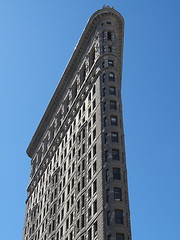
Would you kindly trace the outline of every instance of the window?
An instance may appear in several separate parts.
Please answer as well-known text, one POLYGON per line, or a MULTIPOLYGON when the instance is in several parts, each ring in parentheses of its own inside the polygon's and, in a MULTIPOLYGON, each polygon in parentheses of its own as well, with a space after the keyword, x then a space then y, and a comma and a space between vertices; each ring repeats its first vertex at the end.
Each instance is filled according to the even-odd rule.
POLYGON ((105 153, 105 161, 109 160, 108 159, 108 150, 106 150, 105 153))
POLYGON ((110 121, 111 119, 111 125, 113 125, 117 126, 117 116, 111 116, 110 121))
POLYGON ((91 99, 91 93, 90 91, 88 98, 89 102, 91 99))
POLYGON ((103 74, 102 77, 102 82, 104 83, 105 82, 106 74, 103 74))
POLYGON ((94 228, 93 226, 94 230, 94 238, 97 234, 98 226, 97 224, 97 220, 94 224, 94 228))
POLYGON ((109 171, 110 170, 106 169, 106 174, 105 179, 106 177, 106 182, 110 181, 109 180, 109 171))
POLYGON ((114 66, 114 61, 112 60, 108 60, 108 66, 114 67, 112 66, 114 66))
POLYGON ((108 52, 112 52, 112 47, 110 46, 108 46, 108 52))
POLYGON ((125 237, 123 233, 116 233, 116 240, 125 240, 125 237))
POLYGON ((91 186, 88 190, 88 199, 89 201, 92 195, 91 186))
POLYGON ((107 211, 107 225, 110 225, 110 211, 107 211))
POLYGON ((92 175, 91 174, 91 167, 88 172, 88 180, 91 180, 92 175))
POLYGON ((108 118, 104 117, 104 127, 106 127, 107 123, 107 119, 108 118))
POLYGON ((85 110, 85 103, 83 103, 83 113, 85 110))
POLYGON ((84 227, 85 219, 84 213, 81 217, 81 227, 82 229, 84 227))
POLYGON ((95 139, 96 135, 96 127, 93 131, 93 141, 95 139))
POLYGON ((97 200, 95 200, 93 204, 93 213, 94 215, 97 211, 97 200))
POLYGON ((107 34, 107 38, 110 42, 112 40, 112 36, 111 32, 108 32, 107 34))
POLYGON ((115 87, 110 86, 109 89, 109 94, 112 95, 116 95, 116 91, 115 87))
POLYGON ((93 165, 93 172, 94 174, 97 170, 97 165, 96 160, 93 165))
POLYGON ((93 96, 96 92, 96 86, 94 84, 93 89, 93 96))
POLYGON ((116 180, 121 180, 120 168, 113 168, 113 179, 116 180))
POLYGON ((93 125, 96 121, 96 114, 94 114, 93 117, 93 125))
POLYGON ((96 100, 94 98, 93 105, 93 110, 96 106, 96 100))
POLYGON ((113 72, 109 73, 108 78, 109 76, 109 81, 115 81, 115 76, 113 72))
POLYGON ((88 231, 88 240, 92 240, 92 232, 91 227, 88 231))
POLYGON ((111 240, 111 235, 108 235, 108 236, 107 240, 111 240))
POLYGON ((110 196, 110 190, 108 188, 106 191, 106 202, 109 202, 110 196))
POLYGON ((97 181, 96 179, 93 183, 93 193, 96 193, 97 191, 97 181))
POLYGON ((103 88, 103 98, 106 94, 106 88, 103 88))
POLYGON ((116 110, 117 108, 117 106, 116 101, 110 101, 110 109, 112 109, 116 110))
POLYGON ((116 209, 115 212, 115 224, 123 224, 123 210, 116 209))
POLYGON ((83 208, 85 204, 85 199, 84 195, 82 195, 81 200, 81 207, 83 208))
POLYGON ((119 150, 116 149, 112 149, 112 160, 119 160, 119 150))
POLYGON ((104 102, 103 105, 103 111, 106 111, 106 102, 104 102))
POLYGON ((90 220, 91 219, 92 209, 93 208, 89 207, 88 212, 88 220, 90 220))
POLYGON ((114 200, 117 201, 122 201, 122 192, 121 188, 114 188, 114 200))
POLYGON ((111 141, 114 142, 118 142, 118 133, 116 132, 112 132, 111 135, 111 141))
POLYGON ((105 133, 104 136, 104 142, 106 145, 107 141, 107 133, 105 133))
POLYGON ((93 156, 97 155, 96 154, 96 145, 94 145, 93 150, 93 156))
POLYGON ((91 67, 94 63, 95 59, 95 48, 94 46, 91 50, 89 57, 90 55, 89 61, 90 65, 90 69, 91 67))

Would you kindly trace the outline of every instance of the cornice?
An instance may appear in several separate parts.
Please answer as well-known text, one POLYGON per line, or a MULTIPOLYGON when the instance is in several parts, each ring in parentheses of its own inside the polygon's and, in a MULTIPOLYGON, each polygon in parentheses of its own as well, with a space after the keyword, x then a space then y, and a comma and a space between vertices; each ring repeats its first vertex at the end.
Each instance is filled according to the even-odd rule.
MULTIPOLYGON (((65 90, 67 86, 70 82, 71 81, 74 74, 77 70, 79 63, 80 60, 82 60, 83 55, 85 52, 87 45, 92 38, 94 33, 98 26, 99 22, 99 20, 105 18, 109 17, 113 18, 123 31, 122 25, 124 24, 124 21, 120 13, 113 9, 113 8, 106 7, 100 10, 99 10, 93 14, 89 20, 85 29, 82 35, 67 66, 58 85, 52 98, 51 99, 49 104, 46 110, 30 143, 28 147, 26 153, 27 151, 28 156, 32 158, 35 152, 38 147, 41 140, 46 130, 50 123, 59 104, 63 97, 65 90)), ((121 38, 121 46, 120 44, 118 48, 119 54, 117 55, 122 56, 123 32, 121 38)))

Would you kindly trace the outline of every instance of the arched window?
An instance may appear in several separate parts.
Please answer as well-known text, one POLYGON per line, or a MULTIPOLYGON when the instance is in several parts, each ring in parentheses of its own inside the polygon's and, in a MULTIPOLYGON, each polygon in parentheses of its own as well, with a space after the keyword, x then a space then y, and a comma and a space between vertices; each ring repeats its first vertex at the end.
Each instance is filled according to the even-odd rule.
POLYGON ((109 81, 115 81, 115 74, 112 72, 110 72, 109 75, 109 81))
POLYGON ((108 32, 107 35, 107 39, 111 41, 112 40, 112 36, 111 32, 108 32))

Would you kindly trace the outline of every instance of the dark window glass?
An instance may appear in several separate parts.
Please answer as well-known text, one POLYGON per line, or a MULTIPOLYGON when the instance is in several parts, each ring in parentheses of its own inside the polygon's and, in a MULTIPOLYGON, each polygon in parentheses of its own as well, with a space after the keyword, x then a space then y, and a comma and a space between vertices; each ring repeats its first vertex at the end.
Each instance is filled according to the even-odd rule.
POLYGON ((110 109, 112 109, 116 110, 117 108, 117 106, 116 101, 110 101, 110 109))
POLYGON ((119 150, 116 149, 112 149, 112 160, 119 160, 119 150))
POLYGON ((106 88, 103 88, 103 98, 106 94, 106 88))
POLYGON ((96 179, 93 183, 93 193, 97 192, 97 181, 96 179))
POLYGON ((106 76, 104 73, 102 77, 102 81, 104 84, 106 76))
POLYGON ((109 94, 112 95, 116 95, 116 91, 115 87, 110 86, 109 89, 109 94))
POLYGON ((112 47, 110 45, 108 48, 108 52, 112 52, 112 47))
POLYGON ((123 210, 116 209, 115 212, 115 224, 123 224, 123 210))
POLYGON ((112 132, 111 135, 111 141, 114 142, 118 142, 118 133, 116 132, 112 132))
POLYGON ((106 202, 109 202, 110 194, 110 190, 108 188, 106 191, 106 202))
POLYGON ((114 188, 114 200, 117 201, 122 201, 122 192, 121 188, 114 188))
POLYGON ((113 168, 113 179, 116 180, 121 180, 120 168, 113 168))
POLYGON ((112 60, 108 60, 108 66, 112 66, 113 68, 114 64, 114 61, 112 60))
POLYGON ((107 211, 107 225, 110 225, 110 211, 107 211))
POLYGON ((110 72, 112 73, 109 73, 109 81, 115 81, 115 77, 114 73, 110 72))
POLYGON ((93 150, 93 156, 95 156, 96 152, 96 145, 94 145, 93 150))
POLYGON ((116 240, 125 240, 124 234, 122 233, 116 233, 116 240))
POLYGON ((112 37, 111 32, 108 32, 107 35, 107 39, 111 41, 112 39, 112 37))
POLYGON ((104 142, 106 145, 107 141, 107 133, 105 133, 104 136, 104 142))
POLYGON ((110 121, 111 119, 111 125, 113 125, 117 126, 117 116, 111 116, 110 121))
POLYGON ((109 160, 108 159, 108 151, 106 149, 105 154, 105 161, 109 160))
POLYGON ((104 102, 103 105, 103 111, 106 111, 106 102, 104 102))

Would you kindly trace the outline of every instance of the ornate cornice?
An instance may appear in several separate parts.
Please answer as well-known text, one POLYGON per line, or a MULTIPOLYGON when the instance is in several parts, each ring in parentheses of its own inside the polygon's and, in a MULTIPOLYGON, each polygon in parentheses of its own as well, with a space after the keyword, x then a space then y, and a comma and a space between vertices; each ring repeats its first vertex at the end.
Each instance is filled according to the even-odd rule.
MULTIPOLYGON (((60 102, 63 98, 65 90, 67 86, 71 81, 74 75, 78 68, 79 63, 82 59, 82 58, 85 53, 88 44, 92 38, 93 34, 97 29, 99 23, 99 19, 105 19, 108 17, 112 18, 116 22, 118 27, 120 31, 123 31, 122 25, 123 25, 124 21, 120 13, 113 9, 114 8, 105 7, 104 8, 95 12, 89 20, 85 29, 82 35, 68 64, 57 87, 53 96, 46 110, 30 143, 27 149, 28 156, 32 158, 34 156, 35 152, 39 145, 41 140, 49 125, 58 107, 60 102)), ((123 37, 123 32, 121 33, 120 40, 121 44, 119 44, 118 49, 118 54, 122 59, 123 37)))

